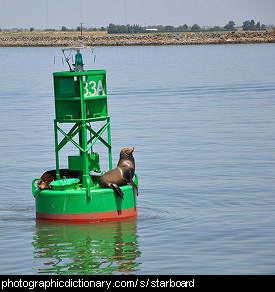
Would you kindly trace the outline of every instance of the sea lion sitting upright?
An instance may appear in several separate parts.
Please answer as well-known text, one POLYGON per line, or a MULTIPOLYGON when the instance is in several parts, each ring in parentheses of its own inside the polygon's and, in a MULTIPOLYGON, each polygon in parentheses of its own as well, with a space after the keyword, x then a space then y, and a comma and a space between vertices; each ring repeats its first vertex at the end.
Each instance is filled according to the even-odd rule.
MULTIPOLYGON (((41 177, 37 184, 39 189, 41 190, 45 189, 49 189, 51 188, 50 184, 51 182, 56 180, 56 170, 49 170, 51 171, 46 171, 41 177)), ((61 169, 59 170, 60 176, 60 178, 63 178, 64 176, 67 178, 76 178, 79 176, 80 172, 78 171, 73 171, 66 169, 61 169)))
POLYGON ((132 186, 134 191, 137 196, 138 194, 138 189, 136 185, 135 185, 133 181, 133 177, 135 170, 135 163, 134 158, 132 154, 134 150, 134 147, 130 148, 125 148, 121 150, 120 154, 120 158, 117 165, 117 168, 111 170, 102 175, 100 179, 99 180, 99 185, 102 187, 112 188, 122 199, 124 197, 123 193, 119 186, 123 186, 128 184, 132 186))

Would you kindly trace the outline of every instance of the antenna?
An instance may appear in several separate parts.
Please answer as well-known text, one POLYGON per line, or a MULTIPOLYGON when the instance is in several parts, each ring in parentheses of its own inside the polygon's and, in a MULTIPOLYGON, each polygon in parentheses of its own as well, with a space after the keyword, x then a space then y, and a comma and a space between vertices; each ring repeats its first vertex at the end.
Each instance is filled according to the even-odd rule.
POLYGON ((80 23, 80 27, 81 37, 82 37, 83 28, 82 24, 83 26, 83 22, 80 23))
POLYGON ((126 24, 126 20, 127 14, 126 7, 127 9, 126 4, 126 0, 125 1, 124 5, 125 3, 124 12, 125 16, 124 14, 125 20, 125 26, 126 24))
POLYGON ((49 29, 48 20, 48 0, 47 0, 46 5, 46 28, 49 29))

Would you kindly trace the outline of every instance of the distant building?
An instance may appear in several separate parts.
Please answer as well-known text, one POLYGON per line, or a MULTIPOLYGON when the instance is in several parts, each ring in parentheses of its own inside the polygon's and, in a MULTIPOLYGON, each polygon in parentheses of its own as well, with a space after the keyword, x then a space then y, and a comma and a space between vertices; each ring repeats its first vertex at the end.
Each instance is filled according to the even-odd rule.
POLYGON ((158 31, 158 29, 156 28, 147 28, 144 30, 149 31, 158 31))

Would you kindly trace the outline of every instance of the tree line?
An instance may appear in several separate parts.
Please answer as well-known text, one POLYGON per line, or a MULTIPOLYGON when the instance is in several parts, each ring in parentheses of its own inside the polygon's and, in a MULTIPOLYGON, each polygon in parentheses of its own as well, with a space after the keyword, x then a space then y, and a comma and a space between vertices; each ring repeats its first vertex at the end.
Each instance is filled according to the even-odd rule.
MULTIPOLYGON (((183 32, 214 31, 233 31, 237 30, 235 22, 231 20, 227 24, 222 27, 221 26, 207 27, 201 27, 197 24, 190 26, 186 24, 176 27, 169 25, 165 26, 161 25, 143 27, 139 25, 129 25, 131 24, 123 25, 118 25, 111 23, 107 28, 108 33, 112 34, 123 33, 133 33, 156 32, 183 32)), ((245 31, 262 30, 266 30, 266 25, 259 22, 255 23, 254 19, 243 22, 242 28, 245 31)))

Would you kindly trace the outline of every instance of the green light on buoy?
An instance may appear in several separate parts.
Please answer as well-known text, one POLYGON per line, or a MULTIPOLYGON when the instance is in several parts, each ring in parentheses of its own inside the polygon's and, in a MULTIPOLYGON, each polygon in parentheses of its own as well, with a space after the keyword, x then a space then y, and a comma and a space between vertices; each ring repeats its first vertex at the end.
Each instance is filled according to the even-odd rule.
POLYGON ((81 55, 80 50, 77 50, 77 52, 75 56, 75 65, 74 63, 75 68, 75 72, 83 72, 84 68, 83 60, 82 57, 82 53, 81 55))

